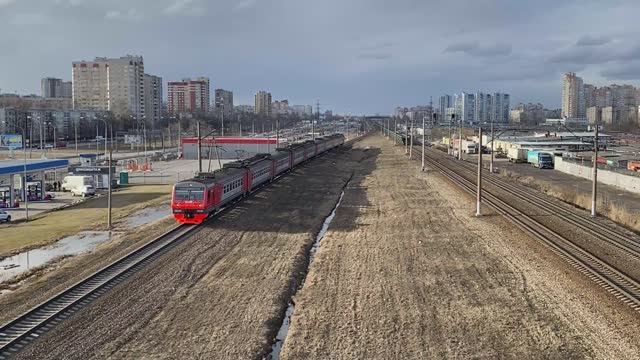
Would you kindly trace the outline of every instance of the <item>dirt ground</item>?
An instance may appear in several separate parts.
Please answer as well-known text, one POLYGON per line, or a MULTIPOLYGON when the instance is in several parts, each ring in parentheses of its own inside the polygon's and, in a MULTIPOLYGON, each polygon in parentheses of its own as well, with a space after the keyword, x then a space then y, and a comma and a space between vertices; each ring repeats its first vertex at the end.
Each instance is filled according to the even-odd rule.
POLYGON ((325 218, 335 206, 343 187, 351 177, 353 165, 358 162, 362 149, 354 152, 344 150, 336 151, 303 166, 240 203, 229 211, 213 219, 161 258, 55 328, 19 354, 18 358, 27 359, 145 358, 260 359, 268 353, 284 314, 287 303, 304 275, 310 247, 325 218))
MULTIPOLYGON (((83 203, 72 207, 42 215, 31 221, 0 226, 0 258, 28 249, 47 245, 63 237, 75 234, 85 230, 96 230, 106 228, 107 197, 105 196, 95 199, 90 199, 83 203)), ((155 186, 131 186, 112 194, 112 212, 113 220, 117 221, 142 208, 154 206, 167 201, 170 197, 171 185, 157 185, 155 186)))
POLYGON ((381 154, 358 163, 333 222, 322 242, 302 289, 296 296, 292 324, 280 359, 396 359, 459 358, 636 359, 640 357, 639 316, 572 268, 533 239, 525 235, 499 216, 488 212, 482 218, 475 218, 475 200, 451 184, 434 171, 419 172, 419 162, 407 162, 403 147, 393 148, 390 141, 375 136, 356 145, 381 154))

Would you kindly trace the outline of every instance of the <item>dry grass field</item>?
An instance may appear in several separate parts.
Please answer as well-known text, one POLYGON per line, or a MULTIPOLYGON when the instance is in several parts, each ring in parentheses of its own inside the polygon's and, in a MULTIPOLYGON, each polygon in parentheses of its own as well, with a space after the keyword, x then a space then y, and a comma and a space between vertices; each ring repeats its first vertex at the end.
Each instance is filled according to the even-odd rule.
MULTIPOLYGON (((0 258, 28 249, 42 246, 52 243, 61 238, 86 230, 98 230, 106 227, 107 211, 107 197, 102 197, 95 199, 89 199, 84 203, 65 209, 38 216, 34 221, 24 222, 0 226, 0 258)), ((159 185, 157 186, 130 186, 112 194, 112 215, 115 222, 143 208, 155 206, 170 199, 171 185, 159 185)))
POLYGON ((295 298, 296 307, 280 359, 428 359, 457 358, 562 359, 605 358, 630 359, 640 357, 640 339, 636 330, 640 318, 572 269, 537 243, 494 214, 475 219, 474 199, 455 188, 434 171, 419 172, 419 162, 405 160, 404 149, 393 148, 388 140, 373 136, 357 145, 382 153, 358 164, 367 170, 354 169, 355 173, 328 233, 323 240, 303 288, 295 298))
POLYGON ((17 357, 22 359, 151 358, 177 359, 188 358, 213 359, 259 359, 268 352, 282 320, 287 302, 304 275, 310 247, 326 216, 330 213, 352 173, 353 159, 361 151, 340 150, 330 153, 303 166, 241 202, 232 209, 211 220, 165 255, 92 304, 42 337, 17 357))

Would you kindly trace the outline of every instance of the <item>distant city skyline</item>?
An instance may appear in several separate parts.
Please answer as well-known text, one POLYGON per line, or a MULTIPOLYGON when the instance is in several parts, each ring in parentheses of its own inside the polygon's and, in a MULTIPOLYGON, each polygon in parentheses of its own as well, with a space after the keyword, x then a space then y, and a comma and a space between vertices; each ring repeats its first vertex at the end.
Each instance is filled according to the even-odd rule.
POLYGON ((181 79, 186 73, 209 77, 215 86, 233 91, 235 104, 253 104, 255 92, 264 89, 272 93, 274 98, 287 98, 300 104, 321 102, 322 106, 344 114, 380 113, 387 114, 397 105, 426 104, 429 98, 466 89, 471 93, 487 89, 512 94, 511 102, 542 103, 548 108, 561 108, 562 73, 575 72, 596 86, 617 82, 640 84, 639 48, 635 45, 640 26, 636 19, 640 4, 629 0, 606 2, 576 0, 524 2, 493 0, 482 2, 456 0, 425 2, 397 0, 390 9, 388 2, 380 0, 328 1, 310 3, 291 0, 256 1, 152 0, 116 0, 97 2, 85 0, 0 1, 1 60, 0 89, 4 93, 38 94, 42 77, 71 79, 69 62, 79 59, 91 59, 96 56, 119 57, 125 54, 137 54, 145 57, 145 70, 164 79, 181 79), (443 14, 456 14, 456 22, 443 14), (605 23, 601 19, 617 19, 605 23), (390 28, 379 24, 395 24, 390 28))

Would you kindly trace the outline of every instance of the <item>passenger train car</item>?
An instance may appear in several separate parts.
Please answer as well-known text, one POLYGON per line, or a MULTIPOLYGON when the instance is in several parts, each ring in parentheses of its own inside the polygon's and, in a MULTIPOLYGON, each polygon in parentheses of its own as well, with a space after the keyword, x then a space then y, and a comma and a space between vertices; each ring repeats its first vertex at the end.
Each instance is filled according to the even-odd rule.
POLYGON ((233 201, 253 191, 258 187, 292 169, 301 163, 343 144, 345 139, 341 133, 307 141, 276 150, 275 154, 259 154, 251 158, 232 162, 224 165, 222 169, 209 173, 202 173, 193 178, 176 183, 173 189, 171 205, 174 216, 178 222, 186 224, 200 224, 211 214, 233 201))

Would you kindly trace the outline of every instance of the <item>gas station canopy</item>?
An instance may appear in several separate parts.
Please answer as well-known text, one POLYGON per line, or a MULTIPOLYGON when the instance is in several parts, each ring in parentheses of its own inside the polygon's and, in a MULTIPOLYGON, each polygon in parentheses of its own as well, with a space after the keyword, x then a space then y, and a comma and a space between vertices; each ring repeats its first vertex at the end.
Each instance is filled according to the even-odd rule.
MULTIPOLYGON (((46 171, 69 167, 69 159, 55 159, 53 160, 27 160, 26 165, 26 172, 28 173, 40 171, 46 171)), ((25 164, 24 160, 6 160, 4 161, 0 161, 0 176, 6 176, 16 174, 22 174, 25 170, 25 164)))

